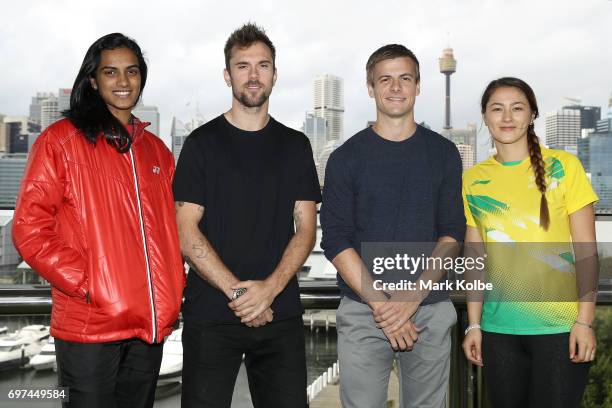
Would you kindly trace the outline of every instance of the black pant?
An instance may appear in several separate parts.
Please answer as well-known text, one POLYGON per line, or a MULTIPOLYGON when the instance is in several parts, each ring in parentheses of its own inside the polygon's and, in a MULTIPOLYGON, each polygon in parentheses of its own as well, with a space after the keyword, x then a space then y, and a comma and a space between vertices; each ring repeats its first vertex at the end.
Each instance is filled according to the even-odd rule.
POLYGON ((569 358, 569 333, 542 335, 512 335, 484 332, 482 347, 485 380, 487 387, 489 400, 494 408, 515 408, 520 407, 547 408, 570 408, 579 407, 586 385, 590 363, 573 363, 569 358))
POLYGON ((69 402, 64 404, 64 408, 145 408, 153 406, 156 385, 162 358, 163 344, 150 345, 137 339, 103 343, 78 343, 55 339, 55 345, 60 386, 69 388, 69 402))
POLYGON ((269 323, 263 327, 252 328, 239 324, 221 324, 200 326, 185 321, 182 337, 184 355, 182 391, 182 408, 230 408, 236 378, 244 355, 252 401, 255 408, 307 408, 305 349, 302 317, 298 317, 269 323))

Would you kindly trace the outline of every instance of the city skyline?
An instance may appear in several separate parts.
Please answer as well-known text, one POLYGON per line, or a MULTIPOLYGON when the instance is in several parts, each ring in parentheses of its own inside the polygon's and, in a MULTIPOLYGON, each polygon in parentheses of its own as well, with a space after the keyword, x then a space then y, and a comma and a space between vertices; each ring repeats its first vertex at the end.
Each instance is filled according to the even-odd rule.
POLYGON ((455 128, 464 128, 468 122, 476 122, 479 130, 479 153, 488 136, 480 123, 479 98, 488 81, 503 75, 514 75, 525 79, 536 91, 542 116, 535 124, 539 136, 545 135, 545 114, 563 105, 562 97, 581 97, 585 105, 606 106, 612 87, 607 72, 612 64, 612 55, 602 51, 612 31, 606 17, 612 10, 612 1, 597 0, 561 4, 550 0, 539 2, 466 1, 459 5, 450 1, 436 1, 418 6, 392 1, 380 4, 339 2, 297 2, 288 6, 276 1, 264 1, 254 7, 236 8, 217 3, 186 1, 170 9, 161 9, 138 0, 127 4, 110 1, 90 9, 75 1, 53 2, 32 1, 23 6, 12 3, 3 5, 4 22, 0 27, 0 52, 4 60, 16 63, 4 64, 0 81, 0 114, 25 116, 31 97, 38 92, 70 87, 87 48, 95 39, 108 32, 121 31, 137 40, 147 55, 150 71, 144 94, 145 104, 159 107, 161 136, 169 144, 171 117, 190 118, 189 103, 198 103, 207 121, 228 109, 232 96, 222 80, 224 42, 231 31, 246 21, 253 21, 264 27, 276 45, 279 78, 271 99, 270 114, 290 126, 299 129, 312 102, 312 81, 319 74, 331 74, 343 78, 345 91, 344 139, 362 129, 365 122, 375 118, 374 102, 367 96, 365 81, 365 61, 374 50, 385 43, 400 42, 412 49, 421 62, 422 84, 415 111, 417 121, 426 123, 438 132, 444 125, 444 76, 438 71, 438 59, 443 48, 451 46, 460 65, 453 77, 452 122, 455 128), (58 30, 56 25, 62 20, 71 21, 58 30), (299 24, 288 23, 299 18, 299 24))

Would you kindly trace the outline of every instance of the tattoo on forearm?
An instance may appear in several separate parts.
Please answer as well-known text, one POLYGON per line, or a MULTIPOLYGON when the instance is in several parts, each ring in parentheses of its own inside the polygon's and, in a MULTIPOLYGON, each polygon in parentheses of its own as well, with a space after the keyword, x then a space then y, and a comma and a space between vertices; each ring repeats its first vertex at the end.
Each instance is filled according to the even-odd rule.
POLYGON ((210 249, 209 245, 204 242, 200 241, 200 242, 192 244, 192 249, 194 252, 195 257, 198 259, 206 259, 210 253, 210 249))

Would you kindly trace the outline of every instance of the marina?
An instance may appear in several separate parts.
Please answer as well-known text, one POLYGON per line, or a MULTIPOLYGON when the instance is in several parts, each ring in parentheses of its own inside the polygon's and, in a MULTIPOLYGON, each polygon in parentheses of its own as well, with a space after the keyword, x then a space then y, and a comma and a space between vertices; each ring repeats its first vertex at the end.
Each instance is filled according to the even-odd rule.
POLYGON ((49 338, 49 327, 44 325, 29 325, 20 328, 11 333, 0 336, 0 371, 7 371, 31 366, 30 361, 35 355, 39 354, 44 342, 49 338))
MULTIPOLYGON (((31 355, 26 364, 19 364, 0 372, 0 389, 19 388, 57 388, 57 373, 53 370, 55 359, 53 343, 48 334, 49 315, 28 316, 0 316, 0 327, 7 326, 7 331, 13 335, 19 328, 36 327, 37 343, 37 351, 31 355)), ((312 311, 308 310, 304 316, 312 316, 315 323, 312 330, 309 323, 304 326, 307 367, 307 383, 312 384, 337 361, 337 338, 335 328, 335 311, 312 311), (329 322, 327 330, 325 328, 325 320, 329 322)), ((167 340, 164 346, 164 353, 156 393, 155 408, 174 408, 180 406, 182 359, 181 329, 179 327, 167 340)), ((232 408, 252 408, 246 371, 243 363, 240 369, 234 390, 232 408)), ((24 408, 23 401, 2 401, 2 408, 24 408)), ((36 402, 36 408, 58 408, 61 404, 52 401, 36 402)), ((0 333, 0 344, 7 335, 0 333)))
POLYGON ((34 370, 39 371, 48 370, 53 369, 51 370, 57 371, 56 359, 54 338, 51 336, 49 336, 48 341, 43 345, 39 354, 37 354, 30 360, 30 364, 34 370))

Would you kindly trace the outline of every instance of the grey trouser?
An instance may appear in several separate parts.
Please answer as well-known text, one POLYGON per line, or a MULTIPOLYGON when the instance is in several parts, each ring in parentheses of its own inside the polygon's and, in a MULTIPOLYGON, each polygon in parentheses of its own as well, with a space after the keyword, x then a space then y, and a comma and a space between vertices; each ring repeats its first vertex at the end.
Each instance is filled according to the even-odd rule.
POLYGON ((343 297, 337 313, 338 351, 340 367, 340 393, 343 408, 383 408, 387 399, 388 382, 393 360, 396 359, 399 370, 400 408, 442 408, 446 406, 450 365, 451 335, 450 331, 456 322, 456 312, 451 302, 447 301, 429 305, 420 306, 411 320, 421 331, 412 351, 395 352, 381 329, 377 328, 371 310, 368 305, 343 297))

